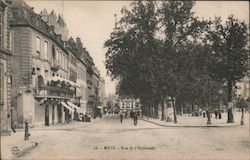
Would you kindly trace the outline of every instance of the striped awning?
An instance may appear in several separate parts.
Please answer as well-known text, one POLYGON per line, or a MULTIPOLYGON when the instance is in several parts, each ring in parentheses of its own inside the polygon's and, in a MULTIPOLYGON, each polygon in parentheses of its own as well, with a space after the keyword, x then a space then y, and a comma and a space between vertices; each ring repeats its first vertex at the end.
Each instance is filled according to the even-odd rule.
POLYGON ((74 109, 69 106, 64 102, 61 102, 62 105, 70 111, 74 112, 74 109))
POLYGON ((80 107, 77 106, 70 101, 67 101, 67 104, 71 107, 77 109, 75 110, 80 110, 80 107))

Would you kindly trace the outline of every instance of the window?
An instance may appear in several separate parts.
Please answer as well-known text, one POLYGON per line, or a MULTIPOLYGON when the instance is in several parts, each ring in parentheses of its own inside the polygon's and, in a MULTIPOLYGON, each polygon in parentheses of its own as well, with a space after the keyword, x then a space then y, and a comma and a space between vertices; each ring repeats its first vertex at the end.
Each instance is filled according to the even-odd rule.
POLYGON ((3 77, 4 79, 4 71, 3 64, 0 64, 0 102, 3 102, 4 88, 4 82, 2 81, 4 81, 3 77))
POLYGON ((60 53, 60 57, 59 62, 60 60, 60 66, 63 67, 63 63, 62 65, 63 59, 63 55, 61 51, 60 53))
POLYGON ((14 51, 14 31, 11 31, 10 41, 11 45, 11 51, 14 51))
POLYGON ((56 49, 56 60, 60 59, 59 58, 59 51, 60 50, 56 49))
POLYGON ((0 11, 0 46, 3 46, 3 13, 4 12, 0 11))
POLYGON ((65 55, 64 60, 65 69, 67 70, 67 63, 66 58, 67 60, 67 55, 65 55))
POLYGON ((45 59, 48 59, 48 42, 46 41, 44 41, 44 55, 45 59))
POLYGON ((7 49, 10 50, 11 48, 11 33, 9 28, 7 28, 6 37, 7 45, 7 49))
MULTIPOLYGON (((39 53, 40 53, 41 49, 41 41, 39 37, 36 37, 36 52, 39 53)), ((38 53, 38 55, 39 55, 39 54, 38 53)))

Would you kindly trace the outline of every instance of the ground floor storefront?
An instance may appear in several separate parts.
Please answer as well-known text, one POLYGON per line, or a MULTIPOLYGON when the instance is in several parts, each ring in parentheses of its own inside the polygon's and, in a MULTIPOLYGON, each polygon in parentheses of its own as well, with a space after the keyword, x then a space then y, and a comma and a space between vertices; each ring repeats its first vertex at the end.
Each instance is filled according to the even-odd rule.
POLYGON ((32 127, 49 126, 57 124, 66 124, 71 122, 74 120, 78 120, 78 117, 80 113, 80 108, 73 103, 68 99, 56 98, 42 98, 44 99, 34 97, 32 93, 26 92, 28 93, 24 93, 18 97, 17 102, 17 112, 16 110, 17 116, 17 127, 19 128, 23 128, 24 124, 25 121, 28 120, 30 126, 32 127))

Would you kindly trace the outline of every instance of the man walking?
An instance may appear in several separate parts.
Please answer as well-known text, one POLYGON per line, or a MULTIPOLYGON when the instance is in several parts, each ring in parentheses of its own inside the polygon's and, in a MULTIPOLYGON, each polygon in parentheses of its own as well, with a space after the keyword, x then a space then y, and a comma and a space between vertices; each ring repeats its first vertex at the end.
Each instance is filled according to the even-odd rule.
POLYGON ((120 111, 120 120, 121 124, 123 120, 123 113, 124 112, 120 111))
POLYGON ((134 120, 134 125, 137 126, 138 117, 138 113, 136 111, 134 114, 134 118, 133 116, 134 120))

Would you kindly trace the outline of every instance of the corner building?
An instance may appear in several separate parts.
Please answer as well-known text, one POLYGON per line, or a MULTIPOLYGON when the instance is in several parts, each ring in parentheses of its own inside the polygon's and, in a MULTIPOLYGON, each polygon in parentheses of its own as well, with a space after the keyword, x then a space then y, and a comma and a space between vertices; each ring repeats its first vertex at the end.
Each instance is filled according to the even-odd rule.
POLYGON ((79 86, 76 83, 77 76, 70 77, 68 66, 70 53, 66 48, 66 42, 62 40, 62 35, 56 34, 54 26, 50 26, 43 20, 41 16, 35 13, 32 8, 27 5, 23 0, 14 0, 11 6, 11 8, 13 15, 13 19, 11 25, 14 35, 14 51, 11 63, 15 69, 13 71, 13 82, 12 97, 13 105, 17 113, 17 122, 19 127, 23 127, 24 121, 27 119, 32 126, 39 126, 44 125, 48 126, 52 124, 61 123, 68 123, 74 119, 75 113, 79 112, 79 107, 75 105, 76 91, 79 86))

